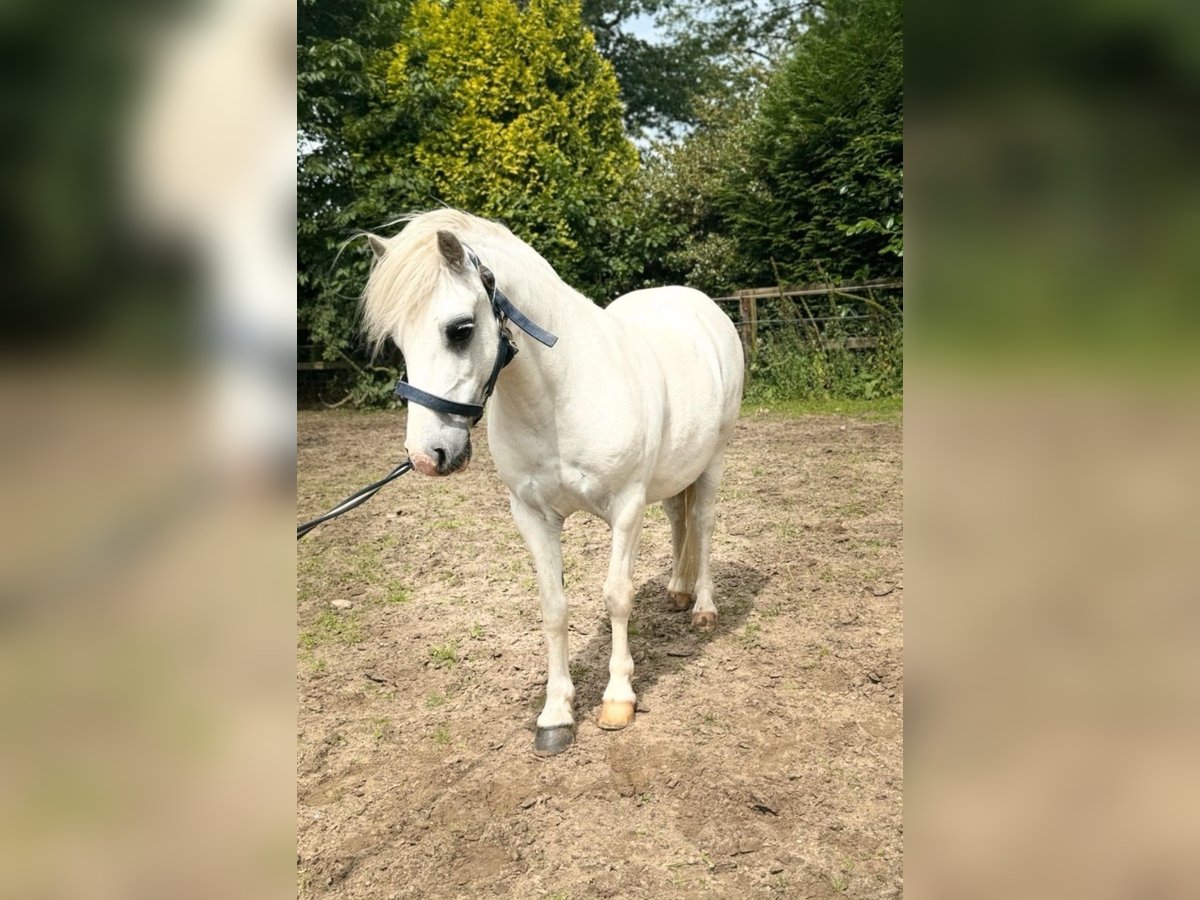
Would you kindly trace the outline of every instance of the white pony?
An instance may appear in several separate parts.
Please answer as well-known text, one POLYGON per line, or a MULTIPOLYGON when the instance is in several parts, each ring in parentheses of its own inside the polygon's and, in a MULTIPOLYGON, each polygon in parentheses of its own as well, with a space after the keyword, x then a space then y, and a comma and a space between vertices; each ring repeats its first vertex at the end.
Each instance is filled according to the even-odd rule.
POLYGON ((692 609, 692 626, 711 629, 717 621, 709 557, 724 452, 739 412, 743 383, 743 357, 738 335, 729 318, 702 292, 678 286, 632 291, 602 310, 561 280, 543 257, 501 225, 451 209, 415 215, 393 239, 368 236, 376 256, 363 301, 364 326, 376 351, 389 336, 402 351, 411 383, 396 390, 410 399, 405 447, 415 468, 426 475, 448 475, 465 467, 471 455, 470 429, 495 385, 487 436, 496 468, 509 491, 512 515, 535 561, 548 654, 547 700, 537 720, 535 751, 544 755, 561 752, 573 741, 573 686, 568 666, 568 613, 562 573, 561 534, 565 519, 577 510, 592 513, 610 524, 614 542, 603 596, 611 619, 612 653, 598 726, 616 730, 632 723, 636 704, 627 631, 634 592, 632 575, 646 504, 661 501, 671 524, 674 566, 667 591, 672 609, 692 609), (521 323, 521 313, 534 323, 528 333, 507 326, 521 323), (509 345, 520 351, 507 367, 509 345))

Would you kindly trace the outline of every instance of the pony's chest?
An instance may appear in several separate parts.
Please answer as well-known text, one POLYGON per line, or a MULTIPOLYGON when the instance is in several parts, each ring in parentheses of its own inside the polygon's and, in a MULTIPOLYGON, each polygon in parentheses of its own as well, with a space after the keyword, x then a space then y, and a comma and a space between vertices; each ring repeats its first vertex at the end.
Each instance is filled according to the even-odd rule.
POLYGON ((505 472, 502 466, 498 466, 499 473, 511 492, 526 506, 555 513, 563 518, 575 512, 585 511, 606 519, 611 505, 612 491, 604 481, 582 468, 561 464, 557 466, 541 465, 522 471, 505 472))

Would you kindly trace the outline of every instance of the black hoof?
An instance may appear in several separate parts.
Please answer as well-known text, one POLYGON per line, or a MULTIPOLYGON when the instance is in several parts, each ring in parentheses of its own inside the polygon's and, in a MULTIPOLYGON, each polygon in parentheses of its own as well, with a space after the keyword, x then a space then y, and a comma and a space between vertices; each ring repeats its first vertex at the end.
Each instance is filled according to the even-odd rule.
POLYGON ((540 756, 550 756, 558 754, 565 750, 573 743, 574 735, 573 725, 564 725, 544 728, 539 726, 536 730, 534 746, 534 752, 540 756))

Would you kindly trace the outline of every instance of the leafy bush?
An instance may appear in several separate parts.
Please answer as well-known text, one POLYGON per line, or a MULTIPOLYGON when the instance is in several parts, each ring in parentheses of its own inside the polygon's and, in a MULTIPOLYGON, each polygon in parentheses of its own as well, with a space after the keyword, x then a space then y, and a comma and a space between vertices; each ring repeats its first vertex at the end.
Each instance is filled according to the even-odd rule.
POLYGON ((903 202, 903 59, 901 0, 830 0, 797 41, 792 57, 781 67, 766 90, 752 132, 738 200, 722 210, 746 257, 754 261, 759 279, 795 282, 840 281, 899 276, 901 271, 903 202))

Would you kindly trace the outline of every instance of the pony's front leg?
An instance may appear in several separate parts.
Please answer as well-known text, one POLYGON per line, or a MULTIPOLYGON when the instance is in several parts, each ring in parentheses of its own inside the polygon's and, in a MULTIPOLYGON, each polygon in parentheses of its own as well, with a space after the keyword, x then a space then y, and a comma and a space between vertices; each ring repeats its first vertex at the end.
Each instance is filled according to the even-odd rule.
POLYGON ((562 573, 561 546, 562 519, 552 514, 546 514, 529 506, 510 494, 510 506, 514 520, 533 557, 537 573, 544 631, 548 650, 548 672, 545 704, 538 717, 534 748, 539 755, 552 755, 562 752, 572 743, 574 734, 573 702, 574 688, 569 672, 568 657, 568 613, 562 573))
POLYGON ((645 500, 639 496, 615 503, 611 520, 613 544, 609 570, 604 587, 605 603, 611 619, 612 645, 609 681, 603 695, 602 707, 598 723, 601 728, 612 730, 623 728, 633 722, 636 700, 632 685, 633 662, 628 643, 628 626, 634 592, 632 576, 644 516, 645 500))

